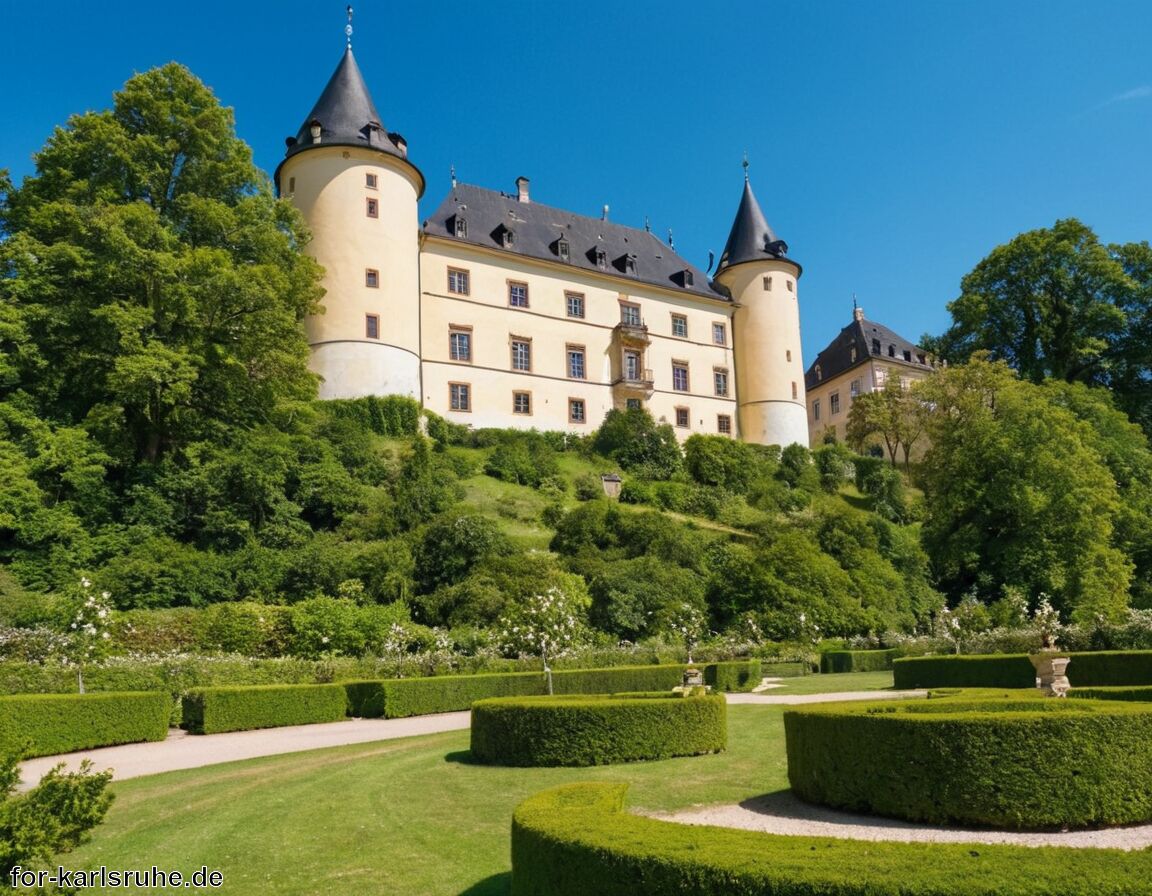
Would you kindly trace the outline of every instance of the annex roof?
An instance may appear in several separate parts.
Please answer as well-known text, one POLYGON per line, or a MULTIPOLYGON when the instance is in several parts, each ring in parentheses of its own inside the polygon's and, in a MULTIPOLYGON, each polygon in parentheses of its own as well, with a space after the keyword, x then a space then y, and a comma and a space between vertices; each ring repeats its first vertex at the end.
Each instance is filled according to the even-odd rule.
POLYGON ((424 224, 424 233, 476 246, 507 251, 528 258, 565 264, 582 271, 601 272, 642 283, 674 289, 715 300, 729 301, 729 297, 712 286, 706 273, 683 259, 671 247, 646 230, 634 228, 527 200, 525 187, 525 198, 466 184, 457 184, 424 224))
POLYGON ((866 319, 859 312, 856 319, 842 330, 815 359, 805 374, 806 389, 810 389, 872 359, 928 370, 933 369, 932 360, 922 348, 883 325, 866 319), (816 376, 816 367, 820 368, 820 377, 816 376))

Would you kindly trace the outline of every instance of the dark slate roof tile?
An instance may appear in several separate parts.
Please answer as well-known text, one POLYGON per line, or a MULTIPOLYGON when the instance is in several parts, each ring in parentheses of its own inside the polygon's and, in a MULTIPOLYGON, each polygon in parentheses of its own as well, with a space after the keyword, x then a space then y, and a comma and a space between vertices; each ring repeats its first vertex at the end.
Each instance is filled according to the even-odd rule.
POLYGON ((805 374, 806 389, 810 389, 855 367, 865 363, 871 358, 923 369, 932 369, 931 360, 923 349, 881 324, 861 318, 846 326, 826 348, 819 353, 805 374), (821 377, 817 378, 815 372, 817 366, 821 367, 821 377), (852 356, 852 348, 856 348, 855 361, 852 356))
POLYGON ((769 226, 746 178, 740 204, 724 249, 720 258, 717 271, 744 262, 774 258, 786 258, 788 245, 778 238, 769 226))

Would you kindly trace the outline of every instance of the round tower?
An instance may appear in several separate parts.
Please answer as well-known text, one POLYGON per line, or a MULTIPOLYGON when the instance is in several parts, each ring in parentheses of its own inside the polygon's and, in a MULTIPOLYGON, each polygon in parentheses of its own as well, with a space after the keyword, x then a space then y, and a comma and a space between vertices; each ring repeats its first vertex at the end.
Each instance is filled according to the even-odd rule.
POLYGON ((746 174, 741 202, 717 270, 715 281, 727 289, 734 303, 733 334, 739 433, 741 440, 762 444, 809 444, 798 306, 798 281, 802 271, 800 264, 786 257, 788 246, 772 232, 753 193, 746 174))
POLYGON ((300 210, 314 236, 305 250, 325 268, 323 311, 304 321, 312 355, 310 367, 323 378, 319 395, 326 399, 396 394, 420 398, 418 201, 424 190, 424 177, 408 159, 405 139, 385 130, 348 44, 339 65, 295 137, 288 137, 286 157, 275 172, 276 189, 300 210))

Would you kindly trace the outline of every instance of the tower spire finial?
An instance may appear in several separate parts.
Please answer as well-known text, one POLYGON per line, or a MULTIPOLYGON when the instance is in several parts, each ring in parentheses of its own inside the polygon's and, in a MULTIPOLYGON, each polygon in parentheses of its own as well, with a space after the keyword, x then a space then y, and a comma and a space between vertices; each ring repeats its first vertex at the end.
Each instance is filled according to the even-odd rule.
POLYGON ((749 165, 748 152, 745 150, 744 152, 742 166, 744 170, 744 174, 746 182, 749 180, 749 165))
POLYGON ((347 43, 347 47, 350 49, 351 47, 353 30, 352 21, 354 11, 352 5, 347 5, 347 23, 345 29, 347 43))

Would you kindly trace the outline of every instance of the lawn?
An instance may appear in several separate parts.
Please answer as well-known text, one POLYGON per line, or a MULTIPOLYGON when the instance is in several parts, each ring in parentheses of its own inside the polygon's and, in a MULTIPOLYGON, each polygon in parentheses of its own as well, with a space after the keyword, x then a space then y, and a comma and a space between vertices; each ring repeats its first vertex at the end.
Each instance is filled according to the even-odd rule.
POLYGON ((893 688, 893 673, 889 670, 885 671, 826 674, 818 674, 781 679, 779 683, 781 687, 773 688, 766 692, 770 695, 781 694, 795 695, 840 692, 883 690, 893 688))
MULTIPOLYGON (((67 867, 167 868, 189 872, 204 866, 224 872, 224 894, 385 894, 395 896, 503 896, 508 887, 510 818, 513 809, 524 797, 552 785, 581 780, 629 781, 631 805, 644 809, 669 810, 705 804, 734 802, 787 787, 781 707, 761 705, 729 707, 730 747, 718 755, 587 769, 515 769, 480 766, 469 762, 467 731, 281 756, 114 783, 116 803, 90 843, 60 861, 67 867)), ((846 681, 858 675, 823 676, 846 681)))

